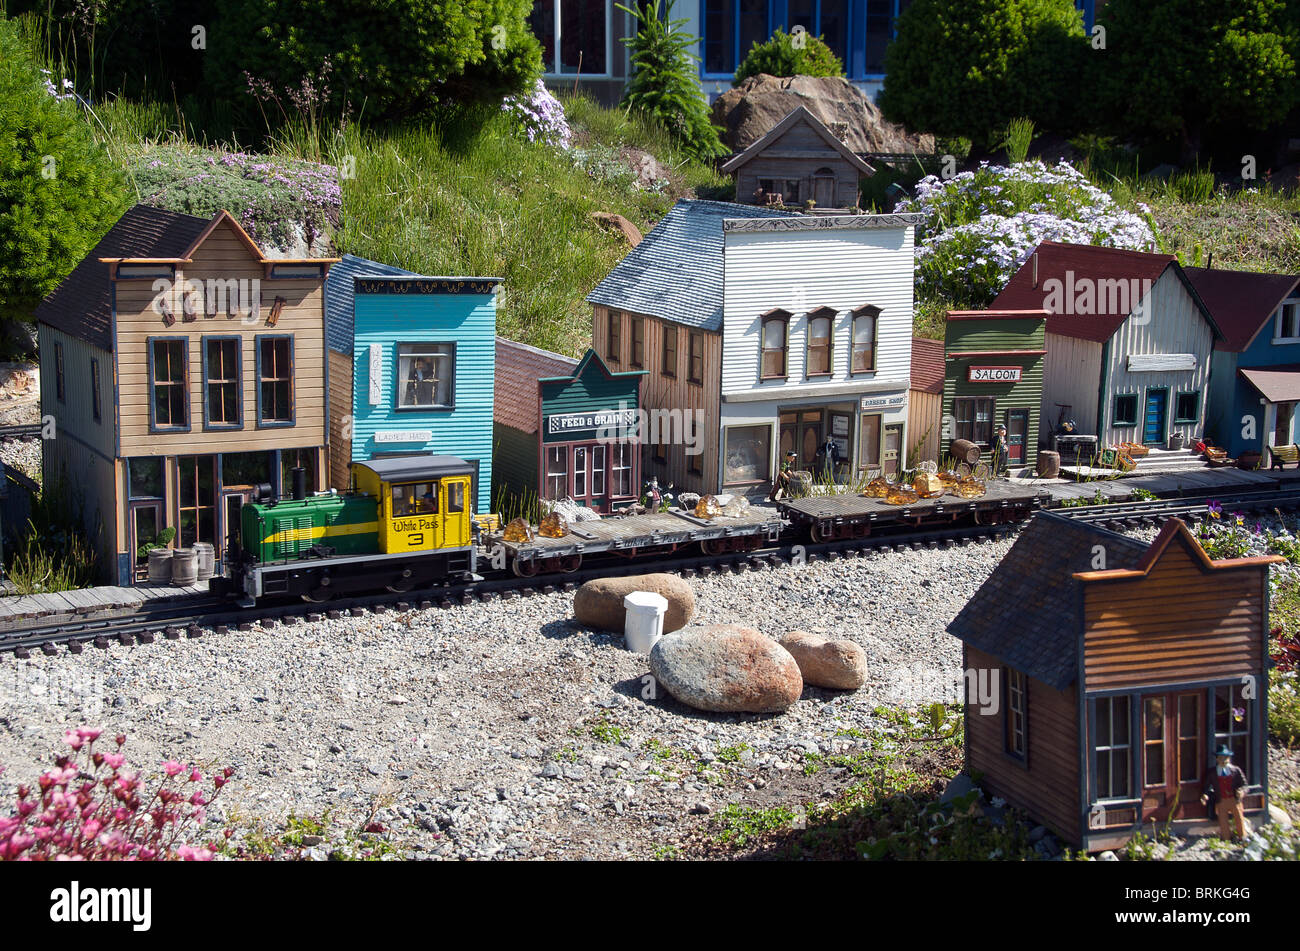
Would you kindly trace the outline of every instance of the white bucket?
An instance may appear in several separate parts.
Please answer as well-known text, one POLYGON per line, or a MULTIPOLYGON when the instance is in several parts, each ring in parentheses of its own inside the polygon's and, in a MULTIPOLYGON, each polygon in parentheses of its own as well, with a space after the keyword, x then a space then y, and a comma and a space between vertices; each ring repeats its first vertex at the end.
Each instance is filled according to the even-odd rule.
POLYGON ((625 615, 625 640, 627 649, 636 653, 648 654, 655 644, 663 635, 663 623, 668 604, 666 599, 658 594, 647 592, 632 592, 624 597, 625 615))

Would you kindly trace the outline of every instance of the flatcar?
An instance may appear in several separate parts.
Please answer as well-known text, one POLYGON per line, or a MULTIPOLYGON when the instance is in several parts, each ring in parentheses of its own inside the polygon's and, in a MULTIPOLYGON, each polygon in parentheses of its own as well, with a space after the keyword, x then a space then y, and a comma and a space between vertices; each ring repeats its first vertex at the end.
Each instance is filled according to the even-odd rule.
POLYGON ((263 596, 298 595, 309 601, 324 601, 335 595, 386 589, 394 593, 475 579, 476 558, 470 508, 473 466, 453 456, 424 455, 375 459, 351 464, 356 492, 307 495, 298 483, 289 499, 268 499, 243 506, 239 540, 233 548, 226 582, 247 607, 263 596))

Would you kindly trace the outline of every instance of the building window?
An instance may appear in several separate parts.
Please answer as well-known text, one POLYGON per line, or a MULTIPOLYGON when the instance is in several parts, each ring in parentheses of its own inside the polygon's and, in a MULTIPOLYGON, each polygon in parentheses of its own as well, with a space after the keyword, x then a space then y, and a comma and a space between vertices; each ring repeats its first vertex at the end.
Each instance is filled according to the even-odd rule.
POLYGON ((454 405, 455 343, 406 343, 398 345, 397 404, 398 408, 451 409, 454 405))
POLYGON ((1122 394, 1116 396, 1114 400, 1113 419, 1113 425, 1117 427, 1122 426, 1137 426, 1138 400, 1137 394, 1122 394))
POLYGON ((810 36, 820 36, 846 67, 850 67, 849 32, 849 0, 789 0, 787 17, 791 31, 796 26, 802 26, 810 36))
POLYGON ((64 402, 66 398, 63 345, 61 343, 55 342, 55 368, 56 394, 57 398, 60 402, 64 402))
POLYGON ((258 391, 258 425, 287 425, 293 423, 293 339, 286 336, 263 335, 258 337, 257 371, 258 391))
POLYGON ((592 462, 591 467, 591 498, 600 499, 606 495, 606 463, 607 447, 601 443, 591 447, 592 462))
POLYGON ((677 375, 678 353, 678 327, 663 322, 661 326, 662 336, 662 349, 661 372, 663 376, 676 379, 677 375))
POLYGON ((772 310, 761 317, 761 379, 784 379, 787 374, 788 323, 790 314, 782 310, 772 310))
POLYGON ((806 376, 828 376, 833 372, 832 359, 833 319, 836 313, 830 308, 821 308, 808 315, 807 323, 808 327, 807 333, 806 376))
POLYGON ((316 450, 307 449, 285 450, 280 453, 280 497, 289 497, 292 490, 292 469, 297 468, 305 469, 305 490, 309 496, 319 489, 317 483, 316 450))
POLYGON ((1251 773, 1251 745, 1252 701, 1243 696, 1243 684, 1231 684, 1214 687, 1214 745, 1216 750, 1226 744, 1233 752, 1233 762, 1242 769, 1249 780, 1251 773))
POLYGON ((608 74, 607 52, 610 29, 609 15, 612 5, 602 0, 535 0, 529 19, 530 28, 542 46, 544 71, 548 74, 581 74, 585 76, 608 74), (560 40, 558 48, 556 43, 557 21, 560 40))
POLYGON ((622 313, 616 310, 610 310, 607 314, 607 330, 606 357, 608 361, 617 364, 622 362, 621 337, 622 313))
POLYGON ((954 427, 954 439, 964 439, 983 444, 991 444, 994 413, 994 400, 990 398, 954 398, 953 405, 954 427))
POLYGON ((573 495, 575 499, 585 499, 588 495, 587 483, 588 467, 588 449, 584 446, 576 446, 573 450, 573 465, 572 469, 573 479, 573 495))
POLYGON ((633 454, 636 450, 634 443, 624 442, 612 443, 611 465, 612 489, 611 498, 629 498, 634 496, 633 473, 633 454))
POLYGON ((567 448, 562 446, 547 447, 546 456, 546 499, 556 501, 566 498, 568 483, 567 448))
POLYGON ((205 428, 236 428, 242 425, 240 390, 241 366, 240 337, 206 337, 202 340, 204 352, 204 392, 205 428))
POLYGON ((1131 797, 1131 758, 1130 699, 1126 696, 1098 698, 1095 702, 1095 730, 1093 747, 1096 760, 1096 799, 1125 799, 1131 797))
POLYGON ((772 430, 770 425, 753 426, 733 426, 725 429, 723 485, 742 485, 766 482, 770 479, 771 442, 772 430))
POLYGON ((264 484, 273 485, 271 473, 273 463, 272 454, 268 452, 222 453, 221 462, 221 478, 223 490, 236 486, 256 486, 264 484))
POLYGON ((1027 751, 1027 706, 1028 684, 1027 674, 1004 667, 1003 674, 1006 683, 1004 743, 1006 752, 1019 759, 1025 759, 1027 751))
POLYGON ((164 497, 162 459, 157 457, 128 458, 128 494, 131 499, 160 499, 164 497))
POLYGON ((640 369, 644 367, 645 329, 645 319, 635 316, 630 319, 631 327, 631 343, 630 366, 640 369))
POLYGON ((1281 305, 1278 312, 1276 338, 1281 339, 1295 339, 1300 338, 1300 300, 1288 300, 1281 305))
POLYGON ((693 331, 688 334, 688 382, 699 385, 703 385, 704 341, 703 333, 693 331))
POLYGON ((1183 392, 1176 395, 1174 423, 1197 423, 1199 415, 1199 392, 1183 392))
POLYGON ((795 179, 759 179, 758 190, 761 194, 757 197, 760 203, 767 203, 769 195, 773 201, 778 195, 783 204, 790 205, 798 204, 800 200, 799 180, 795 179))
POLYGON ((702 38, 704 74, 714 75, 734 74, 740 61, 754 43, 763 43, 770 37, 772 24, 768 19, 768 0, 705 0, 703 5, 702 38))
POLYGON ((852 324, 850 373, 855 374, 875 371, 875 359, 878 318, 881 309, 868 305, 853 311, 852 324))
POLYGON ((187 398, 187 340, 182 338, 154 338, 149 341, 151 429, 188 429, 187 398))
POLYGON ((215 543, 216 482, 215 471, 216 455, 184 456, 178 458, 179 490, 178 506, 179 512, 179 547, 190 547, 197 542, 215 543))
POLYGON ((92 414, 95 422, 101 422, 100 376, 99 363, 97 359, 90 360, 92 414))

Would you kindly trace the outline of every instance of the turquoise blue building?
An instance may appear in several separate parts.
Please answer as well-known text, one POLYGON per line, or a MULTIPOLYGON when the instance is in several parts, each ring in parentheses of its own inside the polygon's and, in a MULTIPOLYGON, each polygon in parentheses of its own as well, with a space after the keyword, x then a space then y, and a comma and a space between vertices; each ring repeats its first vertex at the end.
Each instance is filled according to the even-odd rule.
POLYGON ((1187 267, 1186 274, 1224 335, 1216 344, 1212 357, 1205 431, 1211 443, 1225 448, 1233 458, 1250 451, 1262 453, 1265 467, 1270 464, 1264 447, 1300 442, 1300 426, 1296 419, 1296 406, 1300 399, 1300 275, 1280 275, 1187 267))
POLYGON ((367 460, 382 456, 434 453, 458 456, 475 466, 475 512, 489 512, 492 464, 496 305, 500 279, 489 277, 439 277, 418 275, 347 254, 331 271, 325 287, 327 336, 331 357, 331 391, 345 388, 351 399, 331 399, 331 482, 345 489, 347 461, 367 460))

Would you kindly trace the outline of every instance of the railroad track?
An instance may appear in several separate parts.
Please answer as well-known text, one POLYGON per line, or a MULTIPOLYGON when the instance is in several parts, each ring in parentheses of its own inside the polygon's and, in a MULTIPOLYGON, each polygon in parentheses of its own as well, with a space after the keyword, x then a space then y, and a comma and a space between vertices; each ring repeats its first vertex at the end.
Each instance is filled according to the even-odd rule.
POLYGON ((1052 509, 1055 513, 1104 527, 1117 527, 1130 528, 1159 521, 1172 516, 1204 517, 1208 515, 1211 501, 1217 503, 1224 514, 1239 512, 1249 514, 1270 511, 1274 509, 1289 511, 1300 509, 1300 490, 1239 492, 1229 495, 1204 495, 1192 497, 1139 501, 1052 509))
POLYGON ((42 431, 42 423, 27 424, 0 426, 0 440, 15 439, 38 438, 42 431))

